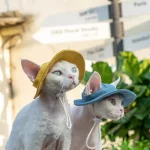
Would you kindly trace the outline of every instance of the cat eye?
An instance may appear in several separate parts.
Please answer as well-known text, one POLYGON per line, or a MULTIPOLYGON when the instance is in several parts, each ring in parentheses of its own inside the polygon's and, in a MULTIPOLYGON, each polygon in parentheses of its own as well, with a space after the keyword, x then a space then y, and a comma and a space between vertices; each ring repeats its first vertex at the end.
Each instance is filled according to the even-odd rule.
POLYGON ((53 74, 57 76, 63 75, 62 74, 62 72, 60 71, 54 71, 53 74))
POLYGON ((123 105, 123 100, 121 103, 122 107, 123 105))
POLYGON ((109 99, 109 100, 112 105, 116 105, 116 103, 115 99, 109 99))
POLYGON ((76 73, 77 71, 76 67, 73 67, 72 70, 73 73, 76 73))

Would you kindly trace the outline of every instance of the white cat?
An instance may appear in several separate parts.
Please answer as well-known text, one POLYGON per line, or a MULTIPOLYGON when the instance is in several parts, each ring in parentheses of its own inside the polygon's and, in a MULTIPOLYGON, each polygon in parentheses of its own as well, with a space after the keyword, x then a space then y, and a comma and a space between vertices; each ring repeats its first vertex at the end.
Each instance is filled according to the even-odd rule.
MULTIPOLYGON (((73 126, 72 128, 73 132, 72 133, 72 137, 71 150, 92 150, 90 149, 96 150, 100 150, 102 149, 101 140, 101 132, 99 128, 99 122, 102 120, 98 120, 103 118, 108 119, 117 120, 123 117, 124 115, 123 103, 123 99, 121 95, 120 94, 117 94, 106 97, 102 100, 94 103, 82 106, 72 106, 71 109, 71 113, 73 126), (94 124, 93 118, 98 118, 96 119, 94 124)), ((84 93, 86 95, 90 95, 100 89, 101 89, 102 84, 100 75, 96 72, 94 72, 90 78, 87 84, 84 93)), ((115 86, 117 85, 119 81, 118 80, 111 84, 115 86)))
MULTIPOLYGON (((56 63, 52 68, 47 75, 39 97, 29 104, 22 109, 18 114, 13 124, 13 127, 10 136, 6 145, 6 150, 69 150, 71 141, 71 130, 66 127, 66 115, 68 118, 67 108, 69 108, 67 101, 65 92, 76 87, 79 83, 79 71, 76 65, 63 60, 56 63), (63 97, 65 101, 61 103, 58 96, 63 97), (55 95, 60 93, 61 91, 62 95, 55 95)), ((40 69, 40 66, 28 60, 21 60, 22 67, 24 71, 31 81, 34 82, 37 74, 40 69)), ((67 120, 67 124, 71 120, 67 120)), ((70 126, 71 128, 71 123, 70 126)))

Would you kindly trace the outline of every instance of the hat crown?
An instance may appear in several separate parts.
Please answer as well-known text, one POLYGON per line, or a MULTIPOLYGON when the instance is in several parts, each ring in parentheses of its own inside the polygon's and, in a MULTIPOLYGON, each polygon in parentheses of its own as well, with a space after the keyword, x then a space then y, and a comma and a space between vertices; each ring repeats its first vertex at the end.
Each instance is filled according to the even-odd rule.
POLYGON ((83 91, 82 96, 83 99, 90 99, 95 97, 95 98, 100 95, 104 95, 111 92, 117 91, 116 87, 114 87, 114 86, 110 84, 106 84, 102 83, 101 88, 95 92, 90 95, 85 95, 85 90, 83 91))
POLYGON ((98 89, 101 90, 107 90, 105 91, 112 90, 116 90, 116 87, 110 84, 106 84, 102 83, 102 88, 98 89))
POLYGON ((129 90, 125 89, 117 89, 116 86, 118 84, 106 84, 102 83, 101 86, 101 88, 95 92, 89 95, 86 95, 85 92, 86 88, 82 93, 82 99, 76 100, 75 99, 74 104, 77 106, 81 106, 94 103, 102 100, 109 96, 113 95, 114 94, 121 94, 123 98, 123 106, 126 107, 132 103, 136 98, 136 94, 129 90))

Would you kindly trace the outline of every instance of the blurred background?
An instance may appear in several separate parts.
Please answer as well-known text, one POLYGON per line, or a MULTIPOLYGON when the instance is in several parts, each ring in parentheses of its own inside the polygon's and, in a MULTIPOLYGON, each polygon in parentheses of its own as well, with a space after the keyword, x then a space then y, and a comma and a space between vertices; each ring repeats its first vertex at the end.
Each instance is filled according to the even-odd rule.
POLYGON ((72 49, 77 50, 82 53, 86 61, 86 70, 85 77, 81 85, 68 93, 68 98, 71 105, 74 99, 80 98, 85 85, 93 71, 97 71, 101 74, 103 82, 110 83, 120 75, 121 81, 117 88, 126 88, 135 92, 138 96, 136 100, 132 105, 125 109, 126 113, 124 118, 117 122, 105 121, 102 124, 103 140, 103 149, 114 150, 150 150, 150 64, 150 0, 75 0, 77 1, 69 0, 19 0, 0 0, 0 150, 4 150, 4 147, 11 130, 13 120, 22 107, 33 100, 35 89, 23 71, 20 64, 20 58, 28 59, 36 63, 41 64, 50 60, 58 52, 63 49, 72 49))

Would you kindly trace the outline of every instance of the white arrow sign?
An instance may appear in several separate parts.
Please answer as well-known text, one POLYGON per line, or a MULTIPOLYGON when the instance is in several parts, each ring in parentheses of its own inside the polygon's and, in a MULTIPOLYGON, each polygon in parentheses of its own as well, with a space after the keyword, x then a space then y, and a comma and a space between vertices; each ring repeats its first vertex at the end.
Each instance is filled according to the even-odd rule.
POLYGON ((125 2, 121 3, 122 18, 123 17, 127 17, 139 15, 146 14, 150 13, 150 0, 134 0, 125 2))
POLYGON ((141 49, 150 47, 150 32, 144 32, 146 33, 142 33, 134 36, 124 38, 123 40, 124 50, 129 51, 139 50, 141 49))
POLYGON ((124 36, 130 36, 135 35, 146 32, 146 31, 150 31, 150 15, 146 15, 144 16, 138 16, 131 19, 125 19, 123 22, 124 32, 124 36))
POLYGON ((114 56, 113 51, 113 47, 112 43, 107 44, 109 45, 102 45, 94 47, 81 51, 80 51, 83 55, 86 60, 91 60, 100 61, 100 60, 114 56))
POLYGON ((40 29, 40 31, 33 35, 33 38, 41 42, 46 44, 47 43, 62 43, 71 42, 84 41, 93 40, 108 39, 111 37, 110 28, 110 24, 107 22, 103 22, 101 23, 87 24, 67 26, 56 27, 52 27, 40 29))
POLYGON ((109 12, 108 5, 106 6, 101 6, 93 8, 90 8, 86 10, 75 12, 69 12, 58 14, 52 16, 48 16, 43 22, 41 26, 44 27, 56 26, 61 25, 59 26, 65 25, 69 25, 82 24, 93 23, 103 21, 109 20, 109 12))

